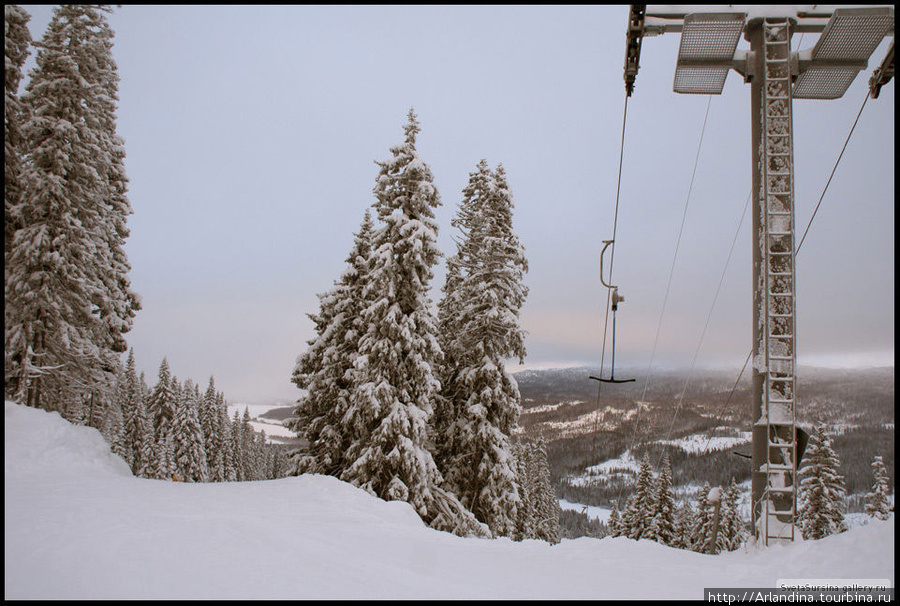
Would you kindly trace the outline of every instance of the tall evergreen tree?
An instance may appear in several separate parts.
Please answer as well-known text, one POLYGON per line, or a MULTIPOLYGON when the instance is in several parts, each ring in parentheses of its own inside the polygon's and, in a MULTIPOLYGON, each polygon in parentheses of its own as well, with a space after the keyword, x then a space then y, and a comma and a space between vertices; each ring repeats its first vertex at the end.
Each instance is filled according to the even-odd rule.
POLYGON ((294 412, 294 417, 285 425, 307 440, 309 445, 305 452, 295 454, 297 471, 340 476, 348 464, 344 456, 352 440, 353 428, 344 429, 344 416, 350 407, 350 398, 354 382, 354 365, 358 356, 360 334, 362 329, 363 289, 368 272, 373 226, 370 214, 367 210, 347 262, 347 268, 331 290, 319 296, 320 312, 309 316, 315 324, 317 337, 309 341, 309 349, 298 358, 292 380, 300 389, 306 390, 294 412))
POLYGON ((514 355, 522 362, 525 354, 524 333, 519 324, 519 311, 528 291, 521 282, 527 266, 522 247, 512 229, 512 199, 502 166, 493 174, 483 159, 471 175, 454 223, 462 235, 456 254, 449 259, 447 280, 439 312, 444 360, 442 378, 443 388, 436 418, 440 466, 448 485, 466 506, 497 535, 511 535, 515 529, 519 498, 517 480, 510 451, 510 438, 520 415, 520 398, 516 383, 505 370, 505 359, 514 355))
POLYGON ((740 490, 733 478, 730 486, 726 492, 721 511, 721 520, 719 533, 721 550, 732 551, 738 549, 745 540, 747 535, 744 523, 740 515, 739 506, 740 490))
POLYGON ((147 410, 146 403, 149 398, 149 389, 146 383, 143 373, 137 378, 133 352, 132 349, 126 364, 126 394, 127 400, 124 404, 125 413, 125 423, 124 438, 129 458, 128 462, 133 474, 137 477, 147 478, 156 477, 157 460, 153 424, 147 410))
POLYGON ((713 519, 714 514, 713 507, 713 502, 709 499, 713 490, 707 481, 702 488, 699 495, 696 517, 696 523, 691 536, 691 541, 693 550, 703 553, 711 553, 710 549, 710 539, 712 535, 713 519))
POLYGON ((520 438, 512 443, 512 453, 515 460, 520 501, 517 513, 516 539, 532 539, 537 537, 537 505, 536 466, 534 462, 532 443, 520 438))
POLYGON ((560 507, 553 488, 550 475, 550 469, 546 441, 541 437, 534 445, 534 460, 536 467, 536 479, 535 486, 537 501, 536 532, 538 538, 553 544, 560 543, 560 507))
POLYGON ((104 438, 110 446, 112 452, 121 457, 127 462, 129 457, 124 438, 124 413, 121 405, 120 394, 117 393, 115 397, 110 400, 104 413, 100 430, 104 438))
POLYGON ((228 481, 228 469, 231 464, 230 443, 230 422, 227 413, 227 406, 223 392, 216 392, 216 416, 215 425, 218 438, 216 442, 217 452, 213 468, 210 471, 211 481, 219 482, 228 481))
POLYGON ((241 456, 242 469, 241 474, 244 481, 251 481, 255 479, 253 470, 254 468, 254 453, 252 448, 253 440, 253 430, 250 424, 249 408, 245 407, 243 415, 240 420, 239 445, 241 456))
POLYGON ((122 455, 127 464, 131 466, 133 456, 130 441, 127 437, 127 428, 131 417, 134 413, 134 401, 140 390, 135 364, 133 347, 129 353, 125 366, 121 367, 117 381, 116 396, 121 411, 122 455))
POLYGON ((164 357, 160 365, 158 373, 158 380, 148 399, 148 409, 154 430, 154 438, 158 439, 161 435, 168 433, 174 419, 176 403, 173 385, 173 381, 167 359, 164 357))
POLYGON ((675 535, 675 517, 674 492, 672 486, 672 471, 669 456, 665 455, 659 475, 656 482, 653 515, 652 520, 648 526, 645 538, 655 540, 665 545, 671 545, 675 535))
POLYGON ((517 521, 515 539, 534 539, 543 540, 554 544, 559 542, 561 533, 559 504, 552 486, 546 447, 546 442, 542 439, 532 441, 519 439, 513 443, 513 453, 520 489, 520 505, 517 510, 517 521))
POLYGON ((607 524, 609 531, 609 535, 614 538, 622 535, 621 527, 621 519, 618 508, 618 504, 614 502, 607 524))
POLYGON ((86 394, 106 402, 113 390, 120 353, 126 350, 124 338, 141 303, 130 287, 129 268, 123 245, 127 236, 126 217, 132 211, 125 195, 124 146, 115 132, 118 77, 111 52, 113 33, 102 14, 110 9, 85 5, 64 5, 56 8, 45 35, 39 43, 35 68, 22 99, 29 117, 22 129, 29 160, 23 170, 20 203, 13 215, 20 225, 13 235, 5 287, 7 324, 5 346, 7 392, 28 405, 54 409, 86 394))
POLYGON ((865 495, 865 513, 880 520, 886 520, 890 515, 891 506, 889 499, 890 490, 888 474, 881 455, 876 455, 872 462, 872 466, 874 478, 874 483, 870 492, 865 495))
POLYGON ((692 551, 694 547, 693 539, 693 535, 696 524, 696 517, 689 501, 685 500, 678 512, 674 532, 673 540, 671 546, 692 551))
POLYGON ((845 492, 843 476, 839 475, 840 461, 832 446, 832 440, 827 434, 824 425, 818 425, 809 440, 802 465, 799 471, 801 492, 798 501, 798 511, 797 524, 804 539, 817 539, 846 531, 847 527, 844 521, 844 498, 845 492))
POLYGON ((175 474, 181 481, 192 482, 208 482, 208 472, 207 459, 203 439, 203 433, 198 416, 199 400, 195 385, 189 378, 182 388, 176 402, 176 412, 172 428, 172 433, 175 449, 175 474))
POLYGON ((219 414, 218 401, 214 378, 210 377, 209 383, 206 391, 200 400, 198 410, 198 418, 202 433, 202 440, 207 460, 207 468, 210 481, 217 481, 217 467, 221 459, 221 433, 220 429, 221 415, 219 414))
POLYGON ((245 475, 245 457, 243 443, 243 437, 242 424, 237 410, 235 410, 231 425, 231 440, 232 462, 234 470, 234 481, 244 481, 248 479, 245 475))
POLYGON ((655 507, 654 483, 651 466, 649 460, 649 454, 645 454, 639 466, 634 491, 627 501, 626 509, 623 521, 626 536, 633 539, 638 540, 642 538, 649 527, 653 518, 655 507))
POLYGON ((132 409, 127 420, 125 428, 125 440, 130 455, 129 464, 135 476, 145 478, 156 477, 157 458, 154 449, 154 442, 152 424, 149 419, 143 397, 138 397, 131 403, 132 409))
POLYGON ((222 456, 222 471, 223 477, 221 481, 234 482, 238 481, 238 475, 235 463, 234 452, 233 424, 228 415, 227 408, 223 408, 220 412, 222 419, 222 437, 223 441, 222 456))
POLYGON ((436 325, 427 292, 439 254, 434 209, 441 203, 431 172, 416 151, 416 136, 420 129, 412 109, 405 130, 405 142, 391 148, 392 159, 379 163, 380 169, 374 190, 376 198, 375 209, 382 224, 373 235, 371 264, 364 294, 367 304, 362 313, 363 324, 356 367, 357 376, 346 417, 352 440, 347 452, 348 466, 340 477, 384 499, 407 501, 428 523, 436 517, 432 487, 440 486, 442 479, 428 447, 426 430, 432 413, 432 402, 440 387, 434 372, 441 355, 436 336, 436 325))
POLYGON ((5 240, 4 255, 5 275, 9 275, 8 265, 14 232, 21 226, 16 214, 20 211, 21 177, 24 153, 22 127, 24 119, 23 106, 19 99, 19 89, 23 74, 23 66, 28 56, 31 43, 31 36, 27 26, 30 16, 25 10, 15 5, 5 5, 5 106, 4 115, 5 137, 5 149, 4 153, 5 167, 4 193, 5 197, 5 240))

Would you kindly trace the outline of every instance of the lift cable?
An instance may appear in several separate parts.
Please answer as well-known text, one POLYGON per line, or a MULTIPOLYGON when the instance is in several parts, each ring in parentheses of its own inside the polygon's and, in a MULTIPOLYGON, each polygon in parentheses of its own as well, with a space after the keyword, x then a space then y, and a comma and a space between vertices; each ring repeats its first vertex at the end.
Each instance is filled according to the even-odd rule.
MULTIPOLYGON (((862 112, 870 95, 868 91, 866 96, 844 143, 841 151, 837 159, 820 197, 811 216, 795 252, 795 257, 798 256, 803 244, 834 175, 837 169, 858 122, 862 112)), ((752 355, 752 350, 748 354, 743 366, 736 380, 722 409, 715 420, 717 426, 728 407, 738 383, 741 378, 752 355)), ((712 436, 709 436, 706 444, 702 452, 706 454, 712 436)))
MULTIPOLYGON (((669 439, 687 390, 688 385, 693 376, 697 359, 706 333, 708 329, 713 311, 727 272, 728 266, 732 257, 737 240, 747 212, 752 195, 752 190, 747 199, 741 217, 735 232, 731 246, 724 264, 720 279, 709 309, 704 327, 702 331, 694 354, 689 372, 680 395, 672 421, 666 435, 665 440, 669 439)), ((659 468, 663 457, 661 455, 656 467, 659 468)))
POLYGON ((820 206, 845 151, 852 135, 856 127, 863 110, 871 94, 867 90, 867 93, 845 142, 830 175, 806 228, 795 252, 795 255, 799 253, 800 248, 804 241, 820 206))
MULTIPOLYGON (((612 237, 610 259, 609 279, 612 284, 614 257, 621 184, 625 137, 626 131, 627 109, 629 95, 626 94, 624 103, 618 172, 612 237)), ((612 290, 607 288, 607 297, 602 342, 600 376, 602 374, 605 358, 605 351, 610 304, 612 290)), ((596 438, 599 422, 600 395, 602 382, 598 381, 594 427, 594 441, 592 445, 592 457, 596 446, 596 438)), ((601 271, 602 269, 602 258, 601 260, 601 271)))
MULTIPOLYGON (((641 405, 645 397, 649 383, 652 366, 654 360, 664 313, 669 294, 676 261, 691 195, 696 174, 711 103, 712 96, 708 96, 708 101, 703 123, 701 129, 693 170, 685 202, 682 219, 677 238, 668 280, 649 365, 641 396, 637 403, 637 411, 632 438, 628 448, 625 452, 629 452, 634 446, 640 421, 641 405)), ((622 491, 624 487, 624 483, 620 488, 617 500, 621 500, 622 491)), ((599 390, 598 392, 598 407, 599 405, 599 390)))
POLYGON ((629 449, 633 448, 637 434, 637 430, 640 425, 641 405, 644 401, 650 380, 652 365, 654 361, 666 305, 668 299, 676 262, 684 227, 698 164, 709 113, 712 97, 708 95, 708 102, 695 157, 695 161, 678 234, 663 302, 654 342, 652 353, 640 399, 637 404, 637 414, 631 443, 629 449))

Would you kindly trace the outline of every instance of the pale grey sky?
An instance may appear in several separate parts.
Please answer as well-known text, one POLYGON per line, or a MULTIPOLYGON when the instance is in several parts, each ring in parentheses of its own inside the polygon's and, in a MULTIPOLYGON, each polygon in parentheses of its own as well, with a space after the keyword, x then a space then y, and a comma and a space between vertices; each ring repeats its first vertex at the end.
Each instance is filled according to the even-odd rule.
MULTIPOLYGON (((339 275, 364 212, 371 204, 377 165, 402 138, 406 114, 412 106, 420 118, 419 153, 431 168, 444 203, 438 213, 441 249, 452 254, 451 222, 469 175, 480 159, 505 166, 516 203, 514 225, 528 253, 530 294, 522 315, 531 365, 599 363, 606 292, 598 281, 600 244, 612 235, 624 92, 622 74, 628 6, 124 6, 110 16, 120 77, 119 134, 125 138, 131 205, 129 252, 133 283, 144 303, 128 339, 151 385, 164 355, 177 376, 205 383, 212 374, 230 402, 292 401, 299 393, 289 380, 295 359, 313 333, 307 314, 339 275)), ((855 365, 894 364, 894 81, 869 100, 797 262, 800 362, 855 365)), ((627 300, 619 306, 616 366, 646 368, 651 356, 707 103, 707 96, 675 94, 672 85, 679 33, 644 39, 636 90, 629 103, 613 280, 627 300)), ((732 71, 721 96, 714 95, 653 365, 691 364, 750 187, 750 88, 732 71)), ((796 224, 805 228, 867 91, 868 77, 887 52, 886 38, 842 100, 794 102, 796 224)), ((751 346, 749 210, 696 364, 739 367, 751 346)), ((53 7, 27 6, 33 38, 42 37, 53 7)), ((443 264, 432 284, 435 301, 443 281, 443 264)), ((810 47, 816 36, 806 35, 800 46, 810 47)))

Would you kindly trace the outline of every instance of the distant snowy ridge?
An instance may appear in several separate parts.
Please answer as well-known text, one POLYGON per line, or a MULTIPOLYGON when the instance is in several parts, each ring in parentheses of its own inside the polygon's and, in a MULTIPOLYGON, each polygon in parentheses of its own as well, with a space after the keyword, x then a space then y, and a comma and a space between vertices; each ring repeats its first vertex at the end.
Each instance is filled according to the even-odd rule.
POLYGON ((58 415, 7 402, 5 406, 5 599, 419 599, 703 599, 703 587, 773 587, 780 578, 889 579, 894 584, 894 521, 873 522, 840 535, 761 551, 753 548, 716 556, 673 549, 655 543, 618 538, 565 540, 554 546, 538 541, 466 539, 427 528, 406 503, 382 501, 332 477, 304 476, 257 482, 190 484, 134 478, 108 448, 97 430, 70 425, 58 415))
POLYGON ((704 434, 693 434, 674 440, 658 440, 653 443, 657 444, 670 445, 679 448, 688 453, 695 454, 711 451, 724 450, 742 444, 750 442, 752 437, 751 432, 741 432, 739 436, 714 436, 710 437, 704 434))

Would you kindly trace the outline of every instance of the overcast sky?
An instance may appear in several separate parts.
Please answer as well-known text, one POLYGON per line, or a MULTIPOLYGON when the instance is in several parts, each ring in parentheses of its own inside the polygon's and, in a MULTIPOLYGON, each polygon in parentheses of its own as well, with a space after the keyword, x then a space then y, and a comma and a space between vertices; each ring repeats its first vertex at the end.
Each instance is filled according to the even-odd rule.
MULTIPOLYGON (((117 130, 126 142, 132 234, 127 244, 134 286, 144 301, 128 339, 151 386, 164 355, 176 376, 205 384, 211 374, 230 402, 293 401, 299 392, 289 380, 296 357, 306 349, 318 298, 338 278, 372 194, 378 166, 402 140, 407 111, 414 107, 422 127, 416 144, 441 194, 439 245, 447 256, 453 252, 451 220, 477 161, 504 165, 516 201, 514 226, 527 251, 530 293, 522 315, 528 346, 527 366, 599 364, 606 292, 599 282, 600 243, 612 237, 624 94, 622 74, 628 6, 209 6, 124 6, 110 16, 121 83, 117 130)), ((675 94, 672 87, 679 33, 644 39, 635 92, 629 102, 613 279, 624 298, 617 315, 616 368, 691 364, 751 186, 749 86, 731 71, 722 95, 712 99, 670 291, 657 338, 664 298, 709 96, 675 94)), ((799 361, 833 365, 894 365, 894 81, 868 102, 797 261, 799 361)), ((869 75, 886 53, 886 38, 842 100, 794 103, 796 220, 801 232, 806 226, 866 94, 869 75)), ((740 366, 751 347, 751 254, 748 211, 697 359, 697 366, 740 366)), ((53 7, 27 6, 33 38, 42 37, 53 7)), ((815 35, 794 35, 794 48, 813 46, 815 35)), ((435 302, 443 282, 443 261, 432 285, 435 302)))

